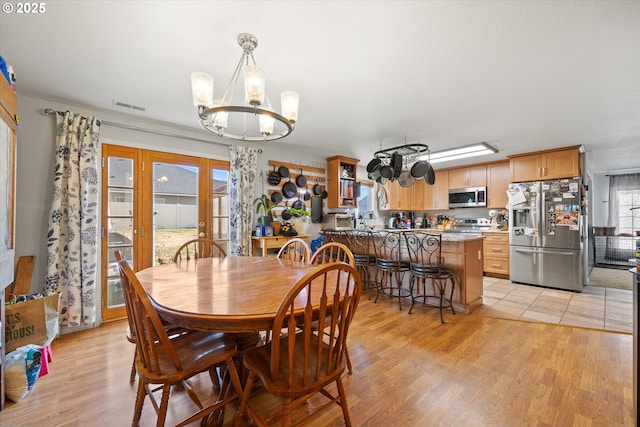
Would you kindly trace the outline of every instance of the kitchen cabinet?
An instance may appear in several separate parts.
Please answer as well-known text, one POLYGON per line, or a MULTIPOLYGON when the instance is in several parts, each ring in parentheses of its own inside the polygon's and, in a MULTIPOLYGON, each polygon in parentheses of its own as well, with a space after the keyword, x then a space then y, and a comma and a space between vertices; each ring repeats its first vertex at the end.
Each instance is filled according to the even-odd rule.
POLYGON ((574 146, 560 149, 550 150, 523 155, 509 156, 510 166, 510 182, 520 182, 555 179, 580 177, 580 156, 583 150, 581 146, 574 146))
POLYGON ((483 280, 482 276, 483 264, 483 238, 467 239, 460 241, 447 241, 443 235, 441 254, 443 264, 452 269, 456 280, 456 286, 453 299, 455 308, 457 312, 461 312, 468 313, 481 306, 483 302, 482 298, 483 294, 483 280))
POLYGON ((435 181, 434 185, 425 185, 424 200, 424 210, 439 210, 448 209, 449 172, 449 170, 440 170, 435 172, 435 181))
POLYGON ((360 160, 341 156, 334 156, 327 159, 327 208, 357 208, 357 199, 355 189, 357 174, 357 166, 360 160))
POLYGON ((403 210, 407 211, 418 210, 424 210, 424 197, 426 184, 424 180, 420 179, 415 181, 414 184, 408 187, 403 187, 399 185, 398 181, 390 182, 384 185, 389 198, 389 210, 403 210))
POLYGON ((485 275, 494 277, 507 278, 509 277, 509 235, 505 232, 499 232, 483 232, 483 252, 484 256, 483 261, 483 270, 485 275))
POLYGON ((5 307, 4 303, 6 287, 14 281, 14 266, 15 254, 14 243, 15 181, 16 134, 17 124, 17 99, 15 94, 4 77, 0 73, 0 186, 0 207, 3 211, 0 215, 0 410, 4 409, 5 393, 5 324, 5 307))
POLYGON ((449 169, 448 182, 449 188, 454 189, 473 187, 483 187, 487 185, 486 172, 486 168, 484 164, 480 165, 449 169))
POLYGON ((488 195, 487 206, 489 208, 495 208, 504 209, 507 205, 508 202, 507 189, 510 182, 510 166, 509 161, 505 161, 501 162, 491 163, 486 165, 487 177, 487 191, 488 195))

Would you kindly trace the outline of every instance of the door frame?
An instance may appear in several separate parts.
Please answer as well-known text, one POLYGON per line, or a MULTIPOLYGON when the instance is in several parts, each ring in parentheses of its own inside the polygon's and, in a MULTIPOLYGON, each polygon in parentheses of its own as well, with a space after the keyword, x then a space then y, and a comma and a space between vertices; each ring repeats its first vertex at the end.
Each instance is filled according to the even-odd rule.
POLYGON ((101 222, 101 277, 100 304, 102 321, 108 321, 120 319, 126 317, 126 311, 124 305, 111 308, 107 306, 108 252, 108 226, 107 222, 108 208, 108 157, 120 157, 132 159, 134 164, 133 191, 133 270, 137 271, 153 266, 153 195, 153 166, 155 162, 195 166, 201 170, 198 176, 198 222, 205 218, 205 226, 197 231, 205 233, 206 238, 211 236, 213 182, 212 169, 229 169, 231 163, 227 160, 212 159, 194 156, 103 143, 102 147, 101 222), (141 207, 150 207, 145 209, 141 207))

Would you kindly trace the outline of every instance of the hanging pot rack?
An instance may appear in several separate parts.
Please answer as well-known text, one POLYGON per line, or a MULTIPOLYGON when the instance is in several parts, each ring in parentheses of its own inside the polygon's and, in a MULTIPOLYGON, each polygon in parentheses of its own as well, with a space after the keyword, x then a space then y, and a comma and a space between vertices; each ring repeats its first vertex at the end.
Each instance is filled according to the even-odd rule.
POLYGON ((403 158, 403 162, 406 156, 408 164, 409 163, 416 160, 419 155, 428 153, 429 149, 428 145, 419 143, 414 143, 410 144, 406 144, 386 149, 380 150, 374 153, 374 157, 383 160, 390 160, 393 153, 400 154, 403 158))

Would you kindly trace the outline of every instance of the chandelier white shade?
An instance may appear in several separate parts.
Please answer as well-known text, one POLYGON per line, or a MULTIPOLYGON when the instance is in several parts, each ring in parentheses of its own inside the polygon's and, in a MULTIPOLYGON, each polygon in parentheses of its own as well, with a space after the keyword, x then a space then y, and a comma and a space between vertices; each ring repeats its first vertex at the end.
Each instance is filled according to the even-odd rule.
POLYGON ((261 69, 257 67, 252 51, 257 47, 257 39, 251 34, 243 33, 238 36, 238 43, 243 49, 242 56, 226 89, 222 99, 214 99, 214 78, 205 72, 195 72, 191 74, 193 101, 198 110, 199 121, 203 128, 224 138, 247 141, 269 141, 282 138, 290 134, 294 129, 298 114, 299 98, 298 93, 288 90, 281 93, 281 114, 276 113, 266 94, 266 79, 261 69), (244 79, 243 104, 234 106, 233 98, 241 73, 244 79))

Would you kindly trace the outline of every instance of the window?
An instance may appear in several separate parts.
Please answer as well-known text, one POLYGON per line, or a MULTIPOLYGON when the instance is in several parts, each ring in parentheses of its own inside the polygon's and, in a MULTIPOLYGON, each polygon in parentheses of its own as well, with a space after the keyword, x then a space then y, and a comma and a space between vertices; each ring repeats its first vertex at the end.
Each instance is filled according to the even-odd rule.
POLYGON ((640 229, 640 174, 626 174, 624 175, 616 175, 610 176, 609 207, 609 226, 616 227, 616 234, 630 235, 634 236, 640 229))

